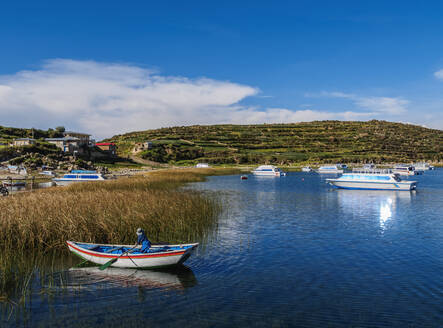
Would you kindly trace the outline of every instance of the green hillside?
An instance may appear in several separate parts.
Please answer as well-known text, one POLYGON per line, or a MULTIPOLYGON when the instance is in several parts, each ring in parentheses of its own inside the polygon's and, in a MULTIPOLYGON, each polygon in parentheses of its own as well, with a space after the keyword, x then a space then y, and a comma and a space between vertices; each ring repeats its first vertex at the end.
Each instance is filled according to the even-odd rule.
POLYGON ((0 126, 0 142, 4 143, 8 143, 17 138, 26 138, 24 137, 39 139, 44 138, 48 138, 61 137, 64 135, 57 130, 51 129, 46 130, 34 129, 19 128, 9 127, 0 126))
POLYGON ((115 136, 106 140, 117 143, 119 155, 129 156, 137 142, 151 141, 154 147, 136 154, 142 158, 162 163, 190 164, 198 162, 244 164, 269 163, 284 164, 339 162, 354 163, 371 162, 377 163, 390 162, 407 162, 423 160, 440 163, 443 159, 443 131, 414 125, 373 120, 366 122, 332 121, 319 121, 291 124, 235 125, 187 126, 166 128, 129 133, 115 136))

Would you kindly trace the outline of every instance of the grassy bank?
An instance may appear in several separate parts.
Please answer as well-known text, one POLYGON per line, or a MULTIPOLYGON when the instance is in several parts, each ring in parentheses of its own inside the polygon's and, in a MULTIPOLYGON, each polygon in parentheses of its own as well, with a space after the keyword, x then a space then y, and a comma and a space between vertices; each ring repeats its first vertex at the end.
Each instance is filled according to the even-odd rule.
POLYGON ((187 242, 203 236, 208 229, 215 224, 220 205, 214 200, 205 197, 199 192, 179 189, 184 183, 202 181, 209 174, 225 174, 232 171, 210 169, 196 170, 174 170, 153 172, 148 175, 103 182, 78 184, 65 187, 20 194, 0 199, 0 210, 2 214, 0 222, 0 244, 4 252, 22 252, 32 250, 60 249, 65 247, 65 240, 75 240, 102 243, 133 243, 135 239, 135 231, 138 226, 143 227, 153 242, 187 242))

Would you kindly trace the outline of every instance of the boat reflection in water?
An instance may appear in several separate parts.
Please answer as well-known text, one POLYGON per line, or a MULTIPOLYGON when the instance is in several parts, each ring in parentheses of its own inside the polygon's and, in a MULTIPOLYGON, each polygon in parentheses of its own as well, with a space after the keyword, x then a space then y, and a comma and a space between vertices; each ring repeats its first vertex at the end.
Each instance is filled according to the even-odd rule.
POLYGON ((109 267, 105 270, 101 270, 97 267, 71 268, 68 272, 68 287, 79 288, 86 287, 89 285, 105 284, 115 287, 141 287, 151 289, 182 290, 197 285, 197 280, 192 270, 188 267, 182 265, 180 266, 164 269, 152 269, 148 270, 138 269, 130 269, 109 267))
POLYGON ((371 217, 377 217, 378 219, 380 228, 385 231, 388 226, 389 221, 395 218, 398 209, 410 203, 412 199, 416 195, 416 191, 406 192, 385 190, 356 190, 336 189, 338 202, 340 203, 340 207, 346 211, 350 211, 356 215, 364 218, 371 217))

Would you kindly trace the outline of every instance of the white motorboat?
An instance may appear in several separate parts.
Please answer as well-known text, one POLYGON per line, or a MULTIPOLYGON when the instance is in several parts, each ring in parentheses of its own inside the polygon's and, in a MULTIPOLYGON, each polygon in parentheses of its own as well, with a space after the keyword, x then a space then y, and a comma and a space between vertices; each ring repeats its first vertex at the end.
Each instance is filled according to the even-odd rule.
POLYGON ((315 172, 322 174, 340 174, 344 172, 344 171, 341 165, 323 165, 325 166, 320 166, 318 170, 315 172))
POLYGON ((210 165, 207 163, 200 163, 196 164, 195 168, 210 168, 210 165))
POLYGON ((47 171, 43 171, 38 174, 43 175, 50 177, 55 177, 55 175, 53 171, 45 170, 47 171))
POLYGON ((434 170, 434 166, 431 165, 427 163, 424 162, 414 163, 415 170, 420 171, 434 170))
POLYGON ((278 168, 272 165, 262 165, 252 171, 253 174, 257 176, 284 176, 287 174, 278 168))
POLYGON ((77 170, 73 170, 69 173, 62 176, 64 177, 58 178, 54 178, 53 180, 57 185, 61 185, 62 186, 77 182, 98 181, 103 181, 105 180, 102 174, 96 172, 96 171, 77 170))
POLYGON ((302 168, 302 172, 310 172, 315 171, 309 166, 304 167, 302 168))
POLYGON ((414 166, 405 164, 398 164, 400 165, 395 165, 392 171, 394 172, 392 173, 396 173, 400 175, 408 176, 420 174, 423 172, 419 173, 420 172, 416 171, 414 166))
POLYGON ((351 173, 346 173, 336 179, 326 179, 328 183, 338 188, 349 189, 361 189, 384 190, 405 190, 407 191, 416 189, 417 183, 416 181, 400 180, 399 174, 395 173, 391 170, 376 170, 378 169, 368 170, 356 169, 351 173))
POLYGON ((368 164, 364 164, 363 167, 364 170, 371 170, 376 168, 375 164, 371 163, 366 163, 368 164))

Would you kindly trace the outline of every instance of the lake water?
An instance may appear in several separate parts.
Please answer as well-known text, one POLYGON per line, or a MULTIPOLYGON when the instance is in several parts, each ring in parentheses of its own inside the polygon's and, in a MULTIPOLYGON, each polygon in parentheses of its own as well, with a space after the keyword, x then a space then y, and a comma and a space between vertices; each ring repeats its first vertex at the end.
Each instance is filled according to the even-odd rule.
POLYGON ((5 326, 25 325, 29 326, 114 327, 148 326, 157 327, 430 327, 443 327, 443 170, 434 170, 413 178, 419 181, 418 190, 411 192, 342 190, 333 189, 325 183, 325 177, 308 173, 291 173, 282 178, 251 177, 241 181, 239 176, 210 177, 207 182, 189 185, 223 201, 224 209, 217 230, 186 263, 187 268, 164 271, 146 271, 111 269, 101 272, 93 268, 70 271, 64 282, 69 287, 51 297, 41 297, 38 292, 30 296, 30 305, 24 314, 13 314, 8 321, 3 311, 1 323, 5 326))

